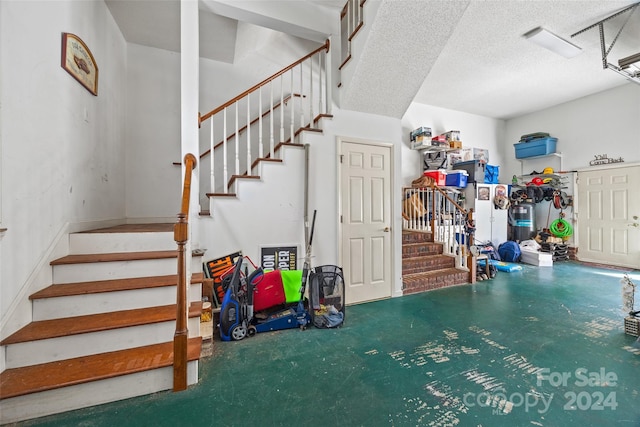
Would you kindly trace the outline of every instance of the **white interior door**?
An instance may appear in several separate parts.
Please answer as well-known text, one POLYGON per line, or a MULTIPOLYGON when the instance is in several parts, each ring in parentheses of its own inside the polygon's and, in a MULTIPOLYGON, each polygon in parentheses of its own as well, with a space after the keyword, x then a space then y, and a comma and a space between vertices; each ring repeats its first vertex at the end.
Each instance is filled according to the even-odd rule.
POLYGON ((341 258, 345 279, 347 303, 357 303, 390 297, 392 288, 391 213, 391 147, 342 141, 341 146, 341 163, 340 188, 342 229, 341 258))
POLYGON ((577 258, 582 261, 607 264, 625 267, 640 268, 640 191, 640 166, 634 166, 578 172, 578 247, 577 258))

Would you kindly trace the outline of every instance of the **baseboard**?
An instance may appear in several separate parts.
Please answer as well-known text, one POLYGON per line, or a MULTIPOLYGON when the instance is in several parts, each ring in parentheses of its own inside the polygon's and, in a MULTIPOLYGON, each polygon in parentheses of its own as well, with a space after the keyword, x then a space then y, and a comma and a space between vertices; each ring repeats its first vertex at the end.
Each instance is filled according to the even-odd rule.
POLYGON ((86 231, 95 229, 111 227, 127 223, 124 219, 110 219, 108 220, 100 220, 81 222, 77 223, 69 224, 68 233, 74 233, 86 231))

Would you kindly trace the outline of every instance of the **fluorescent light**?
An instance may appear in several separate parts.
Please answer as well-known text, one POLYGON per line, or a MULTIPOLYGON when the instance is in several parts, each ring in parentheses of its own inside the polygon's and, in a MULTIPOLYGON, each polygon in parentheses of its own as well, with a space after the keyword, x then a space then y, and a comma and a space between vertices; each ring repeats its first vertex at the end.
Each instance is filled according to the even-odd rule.
POLYGON ((582 49, 541 27, 538 27, 522 35, 533 42, 566 58, 571 58, 576 56, 581 53, 582 49))

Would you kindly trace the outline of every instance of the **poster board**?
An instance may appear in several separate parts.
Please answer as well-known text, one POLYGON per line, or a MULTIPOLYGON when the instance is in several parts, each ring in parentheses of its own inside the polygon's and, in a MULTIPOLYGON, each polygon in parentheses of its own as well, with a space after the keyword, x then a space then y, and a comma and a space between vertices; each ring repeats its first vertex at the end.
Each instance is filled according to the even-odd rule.
POLYGON ((297 270, 298 246, 279 246, 273 247, 261 247, 260 265, 265 272, 276 270, 297 270))

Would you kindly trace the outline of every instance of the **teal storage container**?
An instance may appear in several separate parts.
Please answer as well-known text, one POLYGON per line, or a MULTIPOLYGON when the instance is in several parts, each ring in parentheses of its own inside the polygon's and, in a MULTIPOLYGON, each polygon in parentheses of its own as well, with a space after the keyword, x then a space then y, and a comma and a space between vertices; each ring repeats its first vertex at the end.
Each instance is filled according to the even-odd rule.
POLYGON ((525 142, 522 142, 514 144, 515 150, 515 155, 516 159, 526 158, 551 154, 556 152, 557 138, 549 137, 540 138, 525 142))

